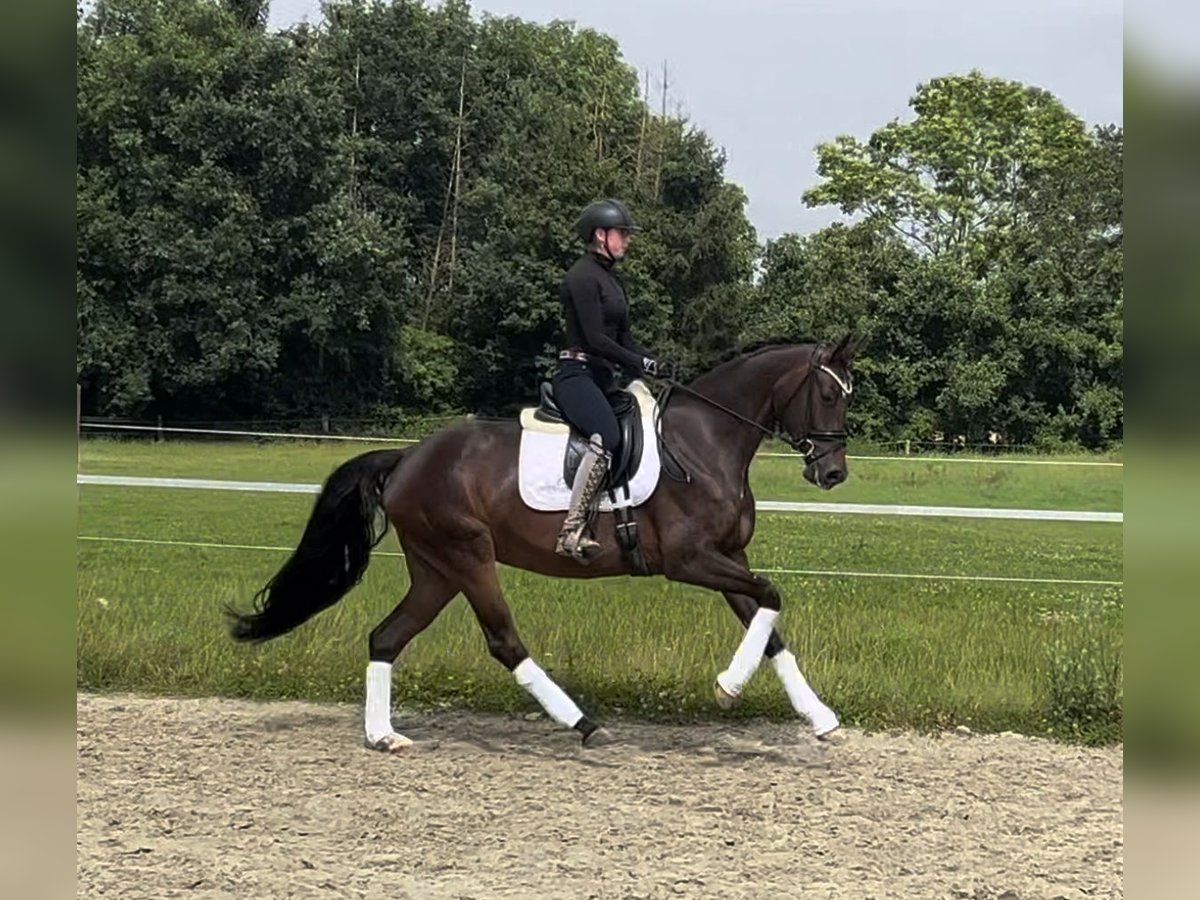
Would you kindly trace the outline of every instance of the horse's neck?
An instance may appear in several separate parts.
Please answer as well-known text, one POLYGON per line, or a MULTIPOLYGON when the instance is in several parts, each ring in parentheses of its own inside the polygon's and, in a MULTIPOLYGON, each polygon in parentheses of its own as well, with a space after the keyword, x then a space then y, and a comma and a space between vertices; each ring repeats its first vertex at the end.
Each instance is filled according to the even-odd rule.
POLYGON ((766 428, 771 426, 772 391, 781 379, 801 362, 794 349, 781 347, 736 359, 712 370, 699 378, 691 385, 692 389, 766 428))
POLYGON ((689 386, 692 390, 761 427, 756 428, 695 397, 689 398, 695 414, 704 422, 706 432, 717 439, 723 448, 733 451, 734 463, 741 470, 746 470, 766 435, 760 428, 769 430, 773 427, 772 391, 780 379, 797 364, 796 356, 782 349, 740 358, 717 368, 702 376, 689 386))

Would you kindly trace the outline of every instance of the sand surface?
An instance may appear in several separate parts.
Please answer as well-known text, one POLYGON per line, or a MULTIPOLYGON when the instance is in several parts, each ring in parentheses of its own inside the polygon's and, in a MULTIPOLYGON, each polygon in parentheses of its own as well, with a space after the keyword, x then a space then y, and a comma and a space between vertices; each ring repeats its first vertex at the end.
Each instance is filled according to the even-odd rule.
POLYGON ((1122 897, 1122 749, 1086 749, 1016 736, 867 734, 849 728, 838 745, 819 744, 792 724, 734 722, 683 728, 610 721, 624 744, 587 752, 574 735, 544 718, 454 713, 396 717, 402 731, 423 743, 403 755, 390 756, 363 749, 358 706, 79 695, 78 700, 78 880, 80 897, 444 898, 657 898, 661 897, 962 898, 997 900, 1122 897))

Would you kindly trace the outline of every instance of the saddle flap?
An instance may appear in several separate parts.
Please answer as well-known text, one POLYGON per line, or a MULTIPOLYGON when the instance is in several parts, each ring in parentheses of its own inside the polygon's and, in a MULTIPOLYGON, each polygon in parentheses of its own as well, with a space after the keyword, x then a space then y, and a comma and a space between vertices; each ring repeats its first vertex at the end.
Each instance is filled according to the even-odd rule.
POLYGON ((614 412, 619 417, 639 413, 639 404, 638 399, 630 389, 624 389, 611 398, 610 402, 614 412))
MULTIPOLYGON (((627 482, 636 472, 643 456, 645 439, 643 419, 655 413, 655 399, 642 380, 634 380, 624 389, 613 395, 610 401, 617 418, 621 439, 603 486, 603 490, 611 490, 627 482)), ((553 388, 551 382, 541 382, 539 386, 539 406, 521 409, 520 424, 523 430, 549 434, 569 435, 563 457, 563 476, 567 486, 572 485, 583 455, 587 448, 587 437, 566 422, 553 397, 553 388)))
MULTIPOLYGON (((587 446, 584 437, 564 423, 546 421, 543 416, 544 410, 540 406, 521 410, 520 417, 522 432, 518 468, 518 482, 522 501, 534 510, 560 512, 568 509, 575 474, 580 459, 587 446)), ((598 511, 605 512, 636 508, 654 494, 662 470, 661 437, 658 431, 657 404, 648 387, 636 379, 626 389, 629 399, 624 401, 634 414, 628 417, 618 417, 622 439, 612 477, 602 488, 598 497, 598 511)))
MULTIPOLYGON (((602 490, 611 490, 627 482, 637 470, 641 460, 643 449, 643 409, 638 397, 624 390, 620 396, 622 402, 613 404, 617 417, 621 441, 614 455, 608 472, 602 486, 602 490)), ((564 459, 563 473, 566 484, 572 485, 583 455, 586 451, 588 442, 581 433, 573 428, 564 459)), ((645 412, 649 412, 653 407, 648 405, 645 412)), ((647 393, 651 403, 654 399, 647 393)))
POLYGON ((618 419, 621 430, 622 437, 618 460, 614 468, 615 475, 614 484, 618 484, 627 479, 637 467, 642 455, 643 431, 643 423, 640 409, 634 400, 627 412, 620 414, 618 419))

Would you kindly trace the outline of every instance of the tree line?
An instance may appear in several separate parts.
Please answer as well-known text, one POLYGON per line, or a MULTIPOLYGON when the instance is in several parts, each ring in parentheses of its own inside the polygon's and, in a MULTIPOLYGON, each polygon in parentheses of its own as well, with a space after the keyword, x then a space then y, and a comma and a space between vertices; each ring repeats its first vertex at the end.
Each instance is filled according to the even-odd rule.
POLYGON ((804 202, 840 206, 847 222, 761 244, 745 214, 745 193, 724 177, 725 155, 703 131, 666 109, 608 36, 570 25, 474 15, 465 1, 341 0, 326 5, 324 22, 271 32, 260 0, 100 0, 77 20, 77 365, 84 413, 183 420, 363 417, 386 421, 408 413, 472 411, 504 415, 533 400, 537 382, 550 373, 562 330, 556 286, 580 249, 571 227, 581 207, 601 196, 623 197, 646 228, 621 269, 633 300, 634 329, 643 342, 697 372, 733 347, 774 336, 831 337, 852 329, 865 340, 850 423, 856 434, 880 440, 1000 433, 1006 442, 1099 447, 1122 439, 1121 129, 1088 127, 1048 92, 974 72, 918 85, 910 121, 888 123, 864 140, 843 135, 818 148, 819 182, 804 202))

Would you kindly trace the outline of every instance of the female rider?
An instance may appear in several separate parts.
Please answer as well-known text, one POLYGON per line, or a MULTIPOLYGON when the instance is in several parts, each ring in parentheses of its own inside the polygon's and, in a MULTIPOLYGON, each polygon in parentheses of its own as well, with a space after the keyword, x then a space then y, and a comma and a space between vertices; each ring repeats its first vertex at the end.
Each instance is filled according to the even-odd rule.
POLYGON ((588 205, 577 222, 577 233, 588 249, 566 274, 559 290, 564 313, 567 347, 561 351, 559 368, 553 379, 554 398, 567 421, 591 439, 574 479, 569 509, 556 544, 556 552, 587 564, 589 554, 601 545, 585 534, 594 498, 607 473, 620 438, 619 427, 609 398, 619 390, 614 377, 617 365, 631 376, 664 374, 665 365, 632 339, 629 328, 629 306, 624 288, 612 269, 625 256, 632 232, 639 230, 623 203, 610 199, 588 205))

